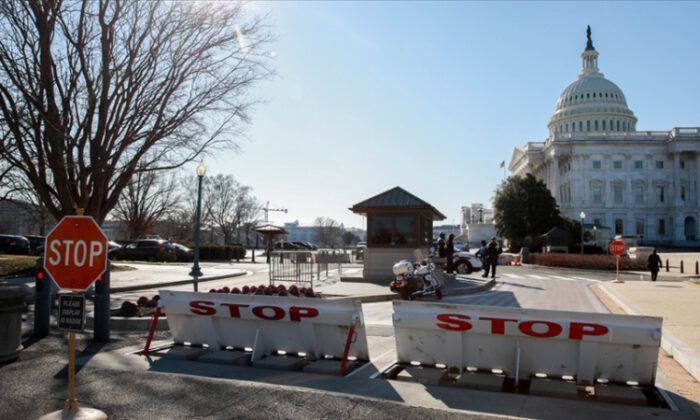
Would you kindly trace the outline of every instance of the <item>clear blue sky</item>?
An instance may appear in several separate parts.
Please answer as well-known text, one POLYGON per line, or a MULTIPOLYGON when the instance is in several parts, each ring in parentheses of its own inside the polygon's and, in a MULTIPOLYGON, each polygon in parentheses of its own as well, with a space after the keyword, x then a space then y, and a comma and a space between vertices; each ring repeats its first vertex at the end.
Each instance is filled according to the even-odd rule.
POLYGON ((225 173, 252 187, 259 200, 289 209, 289 214, 271 213, 269 218, 278 223, 297 220, 310 225, 317 216, 331 217, 347 226, 363 227, 363 219, 347 210, 351 205, 398 185, 430 203, 448 216, 446 223, 458 223, 459 208, 478 201, 489 206, 504 173, 498 164, 505 159, 507 168, 514 147, 530 141, 543 141, 560 92, 579 75, 586 25, 590 23, 602 73, 621 88, 638 120, 637 130, 668 130, 675 126, 700 126, 700 2, 319 2, 253 2, 253 11, 270 11, 277 40, 272 46, 277 76, 261 84, 254 94, 267 101, 257 107, 239 154, 220 154, 206 162, 209 174, 225 173))

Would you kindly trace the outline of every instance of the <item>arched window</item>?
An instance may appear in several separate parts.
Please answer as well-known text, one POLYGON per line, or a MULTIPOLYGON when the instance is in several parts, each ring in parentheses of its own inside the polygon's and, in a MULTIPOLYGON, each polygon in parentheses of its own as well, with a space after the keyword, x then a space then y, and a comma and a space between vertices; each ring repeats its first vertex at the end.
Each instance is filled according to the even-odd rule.
POLYGON ((620 131, 620 122, 618 119, 616 122, 616 130, 619 131, 620 131))
POLYGON ((565 127, 566 132, 569 132, 569 124, 567 123, 566 122, 565 127))
POLYGON ((575 127, 576 125, 574 121, 571 126, 571 131, 574 132, 575 132, 575 127))
POLYGON ((606 131, 606 120, 602 120, 602 130, 605 131, 606 131))
POLYGON ((608 98, 608 93, 603 94, 605 95, 605 98, 608 98))
POLYGON ((613 131, 614 129, 613 121, 611 119, 610 121, 610 130, 613 131))
POLYGON ((583 131, 582 125, 582 121, 579 121, 579 131, 583 131))
POLYGON ((588 92, 586 95, 586 98, 590 98, 590 94, 588 92))
POLYGON ((596 98, 596 93, 593 93, 593 98, 596 98))
POLYGON ((598 121, 599 120, 596 120, 594 121, 595 131, 598 131, 599 130, 598 121))
POLYGON ((626 133, 627 129, 627 123, 623 121, 623 131, 625 131, 626 133))
POLYGON ((586 129, 586 131, 591 131, 591 124, 590 120, 587 120, 586 129))

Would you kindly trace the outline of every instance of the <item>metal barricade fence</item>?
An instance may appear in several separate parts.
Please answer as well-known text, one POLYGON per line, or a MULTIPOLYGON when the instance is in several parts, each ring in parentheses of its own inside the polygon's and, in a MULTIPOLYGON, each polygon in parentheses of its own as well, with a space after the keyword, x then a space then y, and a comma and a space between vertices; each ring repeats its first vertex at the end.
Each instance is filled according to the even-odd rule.
POLYGON ((323 250, 321 251, 273 251, 270 255, 269 280, 271 285, 277 282, 290 282, 306 286, 313 287, 314 281, 324 279, 336 274, 338 275, 342 274, 342 264, 352 263, 351 254, 347 253, 337 253, 323 250))

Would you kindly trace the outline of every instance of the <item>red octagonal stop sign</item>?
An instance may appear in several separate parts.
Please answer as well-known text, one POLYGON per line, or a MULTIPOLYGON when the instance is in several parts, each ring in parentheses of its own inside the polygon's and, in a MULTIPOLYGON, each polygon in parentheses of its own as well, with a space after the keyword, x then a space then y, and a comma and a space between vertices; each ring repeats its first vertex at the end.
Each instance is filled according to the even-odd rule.
POLYGON ((65 216, 46 237, 44 256, 44 266, 59 288, 80 291, 84 291, 106 270, 107 260, 107 238, 93 218, 89 216, 65 216))
POLYGON ((609 245, 609 249, 612 254, 619 256, 625 253, 625 243, 621 241, 617 240, 615 240, 609 245))

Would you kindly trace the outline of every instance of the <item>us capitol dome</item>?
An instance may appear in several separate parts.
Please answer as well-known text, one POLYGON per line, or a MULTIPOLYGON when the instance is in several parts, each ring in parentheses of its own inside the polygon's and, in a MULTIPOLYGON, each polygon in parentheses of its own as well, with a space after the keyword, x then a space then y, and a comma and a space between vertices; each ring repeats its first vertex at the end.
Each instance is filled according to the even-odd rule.
POLYGON ((675 127, 669 130, 651 131, 637 131, 637 119, 628 106, 624 93, 616 84, 605 78, 598 68, 598 56, 588 27, 586 33, 586 46, 581 54, 582 68, 575 81, 565 88, 557 100, 555 111, 547 124, 548 134, 545 140, 531 142, 515 147, 508 168, 513 176, 524 176, 530 174, 543 181, 557 202, 562 216, 583 223, 584 244, 606 247, 608 242, 617 235, 636 237, 639 244, 651 246, 666 244, 700 247, 700 127, 675 127))
POLYGON ((566 88, 558 98, 555 111, 548 125, 550 137, 557 133, 588 132, 622 132, 635 131, 637 119, 629 108, 624 94, 620 88, 614 83, 605 78, 598 68, 598 54, 593 45, 590 27, 588 27, 586 48, 581 55, 582 61, 582 69, 577 79, 566 88))

